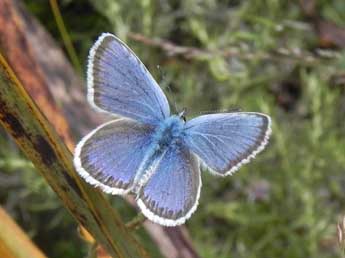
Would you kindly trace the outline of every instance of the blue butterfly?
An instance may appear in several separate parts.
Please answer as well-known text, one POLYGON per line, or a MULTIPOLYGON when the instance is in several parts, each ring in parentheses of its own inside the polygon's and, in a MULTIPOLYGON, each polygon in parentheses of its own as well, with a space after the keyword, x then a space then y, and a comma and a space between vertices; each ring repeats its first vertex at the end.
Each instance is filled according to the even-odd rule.
POLYGON ((117 115, 121 118, 103 124, 84 137, 75 148, 74 162, 77 172, 89 183, 111 194, 135 194, 138 205, 145 216, 152 221, 167 226, 176 226, 184 223, 197 208, 201 188, 200 161, 214 174, 222 176, 230 175, 251 159, 264 148, 268 141, 271 122, 270 117, 264 114, 247 112, 224 113, 203 115, 186 122, 182 113, 178 115, 171 115, 167 99, 157 83, 136 55, 120 40, 112 34, 104 33, 98 39, 90 51, 87 71, 88 99, 91 105, 99 111, 117 115))

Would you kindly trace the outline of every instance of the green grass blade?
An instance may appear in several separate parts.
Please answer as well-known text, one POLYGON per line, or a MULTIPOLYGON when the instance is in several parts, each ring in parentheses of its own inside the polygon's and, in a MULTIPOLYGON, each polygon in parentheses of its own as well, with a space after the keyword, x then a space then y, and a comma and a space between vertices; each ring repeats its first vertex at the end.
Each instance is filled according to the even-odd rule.
POLYGON ((112 208, 99 191, 85 183, 78 177, 74 169, 71 154, 29 96, 18 80, 2 55, 0 53, 0 122, 9 134, 13 137, 17 144, 24 153, 33 163, 37 169, 60 198, 65 206, 82 226, 83 225, 94 237, 98 242, 104 246, 111 256, 116 257, 148 257, 147 253, 128 231, 118 214, 112 208))

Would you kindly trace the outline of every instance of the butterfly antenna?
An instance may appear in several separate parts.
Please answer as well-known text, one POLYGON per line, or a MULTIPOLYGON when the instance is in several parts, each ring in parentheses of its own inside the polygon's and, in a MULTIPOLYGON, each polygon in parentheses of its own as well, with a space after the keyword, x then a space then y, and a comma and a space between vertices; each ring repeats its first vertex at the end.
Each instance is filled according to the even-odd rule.
POLYGON ((174 103, 174 107, 175 111, 174 109, 175 113, 177 113, 177 115, 180 111, 180 109, 178 107, 177 102, 174 96, 174 94, 173 94, 171 89, 169 85, 168 84, 167 89, 169 93, 169 96, 171 96, 172 103, 174 103))
MULTIPOLYGON (((173 106, 175 110, 173 110, 177 113, 179 113, 179 110, 177 106, 177 103, 171 88, 168 83, 167 85, 164 85, 163 89, 166 89, 168 93, 167 96, 168 100, 172 99, 170 100, 173 100, 168 102, 173 103, 174 103, 174 106, 173 106)), ((165 74, 159 65, 157 65, 157 68, 160 74, 160 81, 163 82, 165 81, 166 76, 165 74)))

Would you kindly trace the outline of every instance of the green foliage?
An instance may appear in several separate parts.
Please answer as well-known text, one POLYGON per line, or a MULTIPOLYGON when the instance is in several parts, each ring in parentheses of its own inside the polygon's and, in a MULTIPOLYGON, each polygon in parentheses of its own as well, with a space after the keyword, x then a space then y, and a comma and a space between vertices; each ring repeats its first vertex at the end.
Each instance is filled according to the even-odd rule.
MULTIPOLYGON (((345 52, 339 49, 334 57, 328 58, 312 53, 317 47, 317 37, 311 24, 307 23, 297 1, 258 0, 244 1, 203 1, 107 0, 91 1, 71 0, 62 2, 61 11, 83 64, 93 40, 103 31, 113 32, 129 44, 164 88, 171 102, 175 102, 179 108, 186 107, 191 117, 205 111, 241 109, 248 111, 260 111, 270 114, 273 120, 273 134, 268 148, 252 162, 244 167, 232 177, 219 178, 203 173, 203 187, 199 208, 187 224, 197 248, 203 257, 229 258, 280 257, 292 258, 303 257, 328 258, 341 256, 336 241, 335 226, 344 209, 345 159, 344 91, 333 79, 343 73, 345 52), (183 46, 197 47, 215 53, 211 58, 198 57, 191 59, 170 56, 162 50, 129 39, 128 32, 139 32, 149 38, 162 38, 183 46), (218 53, 231 48, 237 54, 226 56, 218 53), (75 15, 82 16, 75 20, 75 15)), ((342 0, 318 1, 318 11, 322 17, 334 21, 340 26, 345 26, 345 6, 342 0)), ((30 8, 44 23, 56 38, 60 39, 48 6, 27 1, 30 8)), ((29 182, 22 179, 27 191, 35 191, 31 188, 41 180, 37 177, 29 182)), ((17 157, 2 153, 1 162, 12 164, 17 157)), ((9 166, 5 171, 12 173, 9 166)))

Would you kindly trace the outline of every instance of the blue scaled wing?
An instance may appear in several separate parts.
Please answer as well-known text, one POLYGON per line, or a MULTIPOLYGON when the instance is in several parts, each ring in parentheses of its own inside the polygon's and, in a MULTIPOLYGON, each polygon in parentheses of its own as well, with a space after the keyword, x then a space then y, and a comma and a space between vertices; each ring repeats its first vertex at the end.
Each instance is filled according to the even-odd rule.
POLYGON ((170 115, 170 111, 168 102, 164 94, 156 82, 146 68, 139 59, 125 44, 112 34, 108 33, 103 33, 98 39, 90 51, 89 55, 87 76, 88 90, 88 100, 97 110, 108 112, 133 119, 143 123, 152 124, 156 124, 170 115))
POLYGON ((113 194, 123 194, 129 192, 133 184, 134 178, 140 164, 144 158, 148 146, 152 139, 153 128, 147 125, 141 124, 129 119, 123 118, 106 123, 97 128, 82 139, 75 149, 74 164, 79 174, 88 182, 93 185, 98 186, 105 192, 113 194))
POLYGON ((167 226, 176 226, 184 223, 196 209, 200 193, 201 184, 200 171, 198 159, 194 154, 185 147, 181 145, 172 145, 168 149, 161 158, 153 174, 148 181, 140 190, 137 196, 138 205, 143 213, 147 217, 152 221, 167 226))
POLYGON ((213 173, 224 176, 233 173, 242 165, 246 163, 266 146, 271 131, 270 126, 271 122, 268 116, 260 113, 240 112, 235 113, 230 113, 203 115, 187 122, 185 129, 186 135, 184 139, 186 144, 204 163, 213 173))

